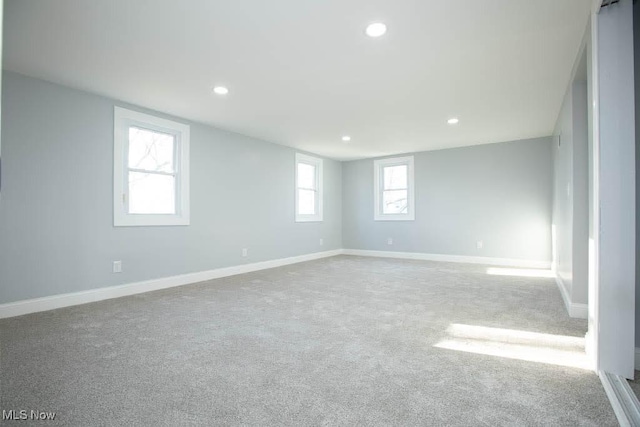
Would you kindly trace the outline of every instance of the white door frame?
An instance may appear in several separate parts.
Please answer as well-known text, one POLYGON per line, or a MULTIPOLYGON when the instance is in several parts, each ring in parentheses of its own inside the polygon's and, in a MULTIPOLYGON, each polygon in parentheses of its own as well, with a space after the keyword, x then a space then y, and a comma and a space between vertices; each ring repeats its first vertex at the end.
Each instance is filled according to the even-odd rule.
POLYGON ((592 187, 590 205, 589 276, 589 289, 587 349, 594 371, 598 374, 621 426, 640 425, 640 403, 630 388, 625 377, 633 378, 635 347, 635 245, 635 176, 631 183, 627 182, 629 176, 635 174, 635 134, 634 100, 629 98, 628 84, 634 87, 633 77, 630 64, 628 34, 633 32, 631 21, 632 0, 623 0, 605 9, 601 8, 602 0, 593 0, 590 22, 590 48, 589 63, 591 99, 589 124, 592 161, 590 168, 590 183, 592 187), (607 146, 602 145, 602 138, 607 146))
POLYGON ((593 218, 591 236, 593 240, 591 260, 596 271, 591 278, 590 289, 593 299, 590 303, 590 331, 595 344, 594 360, 597 371, 632 378, 634 374, 635 328, 635 113, 634 89, 632 0, 621 0, 592 15, 592 69, 594 86, 593 95, 593 202, 592 206, 593 218))
POLYGON ((590 69, 591 77, 589 82, 591 91, 590 117, 589 124, 591 128, 590 136, 592 147, 592 160, 589 176, 591 188, 589 203, 590 215, 589 245, 588 254, 589 258, 588 289, 588 330, 586 340, 586 352, 591 361, 592 367, 595 372, 599 372, 599 267, 598 269, 600 211, 599 206, 600 202, 599 191, 599 151, 600 144, 599 131, 599 94, 598 39, 598 16, 601 6, 601 0, 594 0, 590 21, 590 47, 591 53, 588 57, 588 65, 590 69))

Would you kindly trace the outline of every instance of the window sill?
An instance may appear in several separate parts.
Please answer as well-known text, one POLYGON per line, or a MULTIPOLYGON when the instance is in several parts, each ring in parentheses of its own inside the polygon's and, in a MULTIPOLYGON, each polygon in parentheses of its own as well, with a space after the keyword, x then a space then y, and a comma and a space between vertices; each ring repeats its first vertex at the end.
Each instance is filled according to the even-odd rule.
POLYGON ((318 217, 307 217, 309 218, 301 217, 296 217, 295 220, 296 223, 313 222, 323 222, 323 219, 318 217))
POLYGON ((392 215, 377 215, 374 217, 374 221, 414 221, 415 219, 414 215, 404 215, 400 216, 392 215))

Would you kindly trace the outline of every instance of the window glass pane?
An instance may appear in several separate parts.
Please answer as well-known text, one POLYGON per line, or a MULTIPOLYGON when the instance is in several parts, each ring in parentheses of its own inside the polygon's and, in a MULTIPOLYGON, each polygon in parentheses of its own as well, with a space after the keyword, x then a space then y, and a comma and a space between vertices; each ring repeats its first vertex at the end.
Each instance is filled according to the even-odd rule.
POLYGON ((383 167, 384 185, 384 190, 397 189, 407 189, 408 169, 407 165, 399 165, 395 166, 383 167))
POLYGON ((316 191, 312 190, 308 190, 298 189, 298 213, 302 215, 316 215, 316 191))
POLYGON ((134 127, 129 127, 129 141, 128 164, 129 168, 142 169, 152 171, 174 172, 174 149, 175 137, 172 135, 134 127))
POLYGON ((389 191, 383 191, 383 214, 399 214, 408 213, 407 190, 393 190, 389 191))
POLYGON ((298 182, 297 184, 298 188, 316 189, 316 166, 304 163, 298 163, 297 167, 298 171, 298 182))
POLYGON ((176 199, 175 182, 175 177, 170 175, 153 174, 134 172, 129 172, 129 213, 134 214, 175 214, 176 210, 175 197, 176 199))

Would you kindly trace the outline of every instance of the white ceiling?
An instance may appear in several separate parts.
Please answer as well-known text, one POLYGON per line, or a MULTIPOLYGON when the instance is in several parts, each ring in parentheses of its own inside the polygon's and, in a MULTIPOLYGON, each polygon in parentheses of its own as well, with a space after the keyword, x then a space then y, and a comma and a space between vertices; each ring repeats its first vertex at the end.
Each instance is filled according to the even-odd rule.
POLYGON ((354 0, 55 0, 5 0, 4 68, 89 91, 236 132, 339 159, 349 159, 496 142, 551 135, 583 33, 591 4, 589 0, 354 0), (389 27, 386 35, 376 40, 363 35, 367 23, 383 21, 389 27), (224 98, 211 94, 211 88, 219 83, 228 86, 231 92, 224 98), (457 127, 445 123, 452 115, 461 118, 457 127), (346 133, 353 138, 348 145, 340 140, 346 133))

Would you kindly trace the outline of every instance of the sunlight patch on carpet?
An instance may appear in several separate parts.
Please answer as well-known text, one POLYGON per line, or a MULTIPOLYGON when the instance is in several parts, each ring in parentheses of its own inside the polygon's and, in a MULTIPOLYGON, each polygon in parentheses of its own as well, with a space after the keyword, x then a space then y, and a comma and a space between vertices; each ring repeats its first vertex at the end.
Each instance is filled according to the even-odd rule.
POLYGON ((591 370, 589 361, 584 351, 585 339, 581 337, 577 337, 531 332, 527 331, 459 324, 451 324, 446 331, 448 336, 433 346, 435 347, 445 349, 533 362, 591 370))
POLYGON ((486 272, 489 275, 509 276, 526 277, 554 278, 556 276, 552 270, 540 269, 531 269, 509 268, 488 268, 486 272))

